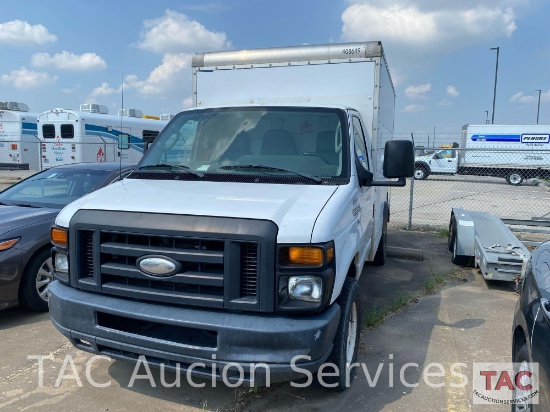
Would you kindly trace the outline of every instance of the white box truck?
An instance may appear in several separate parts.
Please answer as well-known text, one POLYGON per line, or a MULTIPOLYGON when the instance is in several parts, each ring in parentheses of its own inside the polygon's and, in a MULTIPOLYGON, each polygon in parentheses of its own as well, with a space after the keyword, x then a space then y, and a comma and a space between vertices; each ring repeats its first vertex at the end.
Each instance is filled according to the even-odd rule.
POLYGON ((487 124, 485 125, 465 125, 462 130, 461 142, 459 146, 436 151, 427 155, 415 157, 415 179, 425 179, 431 174, 454 174, 503 177, 512 185, 520 185, 524 179, 536 177, 550 178, 550 125, 501 125, 487 124))
POLYGON ((71 204, 60 213, 52 230, 55 281, 49 287, 52 322, 78 349, 133 361, 144 355, 148 361, 211 379, 262 384, 301 377, 330 361, 339 373, 324 380, 342 391, 348 385, 359 346, 362 308, 358 280, 365 263, 384 264, 389 204, 387 186, 403 186, 414 170, 413 142, 392 140, 395 94, 380 42, 367 42, 206 53, 193 58, 193 90, 196 107, 177 114, 155 140, 130 177, 71 204), (376 177, 377 170, 398 181, 376 177))

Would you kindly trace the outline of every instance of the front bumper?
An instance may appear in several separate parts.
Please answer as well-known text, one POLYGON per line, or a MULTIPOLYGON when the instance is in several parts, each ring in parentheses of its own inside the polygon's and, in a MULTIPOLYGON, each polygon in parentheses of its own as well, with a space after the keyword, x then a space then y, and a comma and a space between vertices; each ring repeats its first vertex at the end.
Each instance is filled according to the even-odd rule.
POLYGON ((245 372, 241 376, 235 366, 225 372, 229 382, 242 381, 259 385, 266 384, 265 367, 258 367, 251 373, 255 364, 264 363, 269 367, 269 382, 285 381, 306 376, 297 368, 314 371, 325 361, 331 351, 340 316, 340 307, 335 303, 321 314, 307 317, 289 317, 261 314, 239 313, 180 307, 134 301, 82 291, 54 281, 49 286, 50 295, 49 302, 51 319, 55 326, 79 349, 116 358, 136 361, 143 354, 150 364, 186 371, 193 365, 191 374, 198 377, 221 380, 224 367, 229 364, 239 364, 245 372), (291 363, 295 356, 309 356, 308 360, 298 358, 291 363))

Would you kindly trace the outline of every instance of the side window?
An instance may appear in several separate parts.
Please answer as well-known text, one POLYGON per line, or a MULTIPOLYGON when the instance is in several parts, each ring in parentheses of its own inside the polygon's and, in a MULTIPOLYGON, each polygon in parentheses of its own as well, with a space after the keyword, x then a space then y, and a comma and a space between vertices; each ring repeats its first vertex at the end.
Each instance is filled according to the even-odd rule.
POLYGON ((50 138, 52 139, 55 138, 55 126, 52 124, 43 124, 42 127, 42 131, 43 137, 47 139, 50 138))
POLYGON ((160 131, 143 130, 143 134, 142 134, 144 142, 153 142, 158 135, 160 131))
POLYGON ((370 171, 370 167, 369 163, 368 154, 366 147, 364 135, 362 127, 359 118, 354 116, 353 119, 353 127, 354 141, 355 151, 358 158, 362 164, 365 169, 370 171))
POLYGON ((61 138, 74 138, 74 128, 73 124, 62 124, 60 128, 61 136, 61 138))
POLYGON ((439 152, 438 157, 442 159, 446 159, 455 158, 456 156, 456 150, 446 149, 448 150, 446 150, 439 152))

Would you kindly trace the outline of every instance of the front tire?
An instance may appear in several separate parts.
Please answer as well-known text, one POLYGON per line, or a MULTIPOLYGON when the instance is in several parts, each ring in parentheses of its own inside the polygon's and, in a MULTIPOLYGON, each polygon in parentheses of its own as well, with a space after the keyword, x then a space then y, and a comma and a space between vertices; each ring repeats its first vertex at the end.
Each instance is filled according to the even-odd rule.
POLYGON ((427 178, 429 174, 425 167, 421 166, 415 166, 414 176, 415 180, 423 180, 427 178))
POLYGON ((519 186, 523 181, 523 175, 520 173, 516 171, 512 172, 511 172, 507 175, 506 180, 509 184, 515 186, 519 186))
MULTIPOLYGON (((335 336, 333 349, 327 360, 327 363, 332 363, 338 368, 339 376, 331 376, 323 377, 323 382, 333 385, 329 389, 339 392, 343 392, 351 383, 355 376, 355 368, 352 368, 349 373, 349 382, 347 382, 347 366, 356 362, 359 348, 362 320, 362 315, 360 289, 356 278, 347 277, 341 291, 340 295, 336 301, 341 309, 339 325, 335 336)), ((332 368, 327 368, 328 371, 332 371, 332 368)))
POLYGON ((44 312, 48 310, 48 298, 49 300, 48 286, 54 278, 53 275, 53 268, 50 249, 46 248, 31 258, 25 269, 20 282, 19 295, 19 301, 21 306, 31 310, 44 312))

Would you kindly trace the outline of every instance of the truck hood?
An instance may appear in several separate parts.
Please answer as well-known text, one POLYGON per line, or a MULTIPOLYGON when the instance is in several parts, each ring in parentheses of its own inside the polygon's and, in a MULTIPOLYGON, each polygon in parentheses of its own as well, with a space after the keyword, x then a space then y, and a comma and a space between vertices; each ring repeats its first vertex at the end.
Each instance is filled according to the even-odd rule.
POLYGON ((313 227, 317 217, 330 197, 337 190, 337 186, 307 185, 295 185, 186 181, 178 181, 125 179, 81 198, 65 207, 57 217, 56 224, 67 228, 73 215, 80 209, 140 212, 257 219, 274 221, 279 227, 278 239, 279 243, 291 243, 310 242, 313 227))
POLYGON ((22 207, 16 206, 0 206, 0 236, 7 235, 11 235, 15 233, 14 231, 49 219, 53 222, 55 216, 59 213, 59 209, 22 207))

